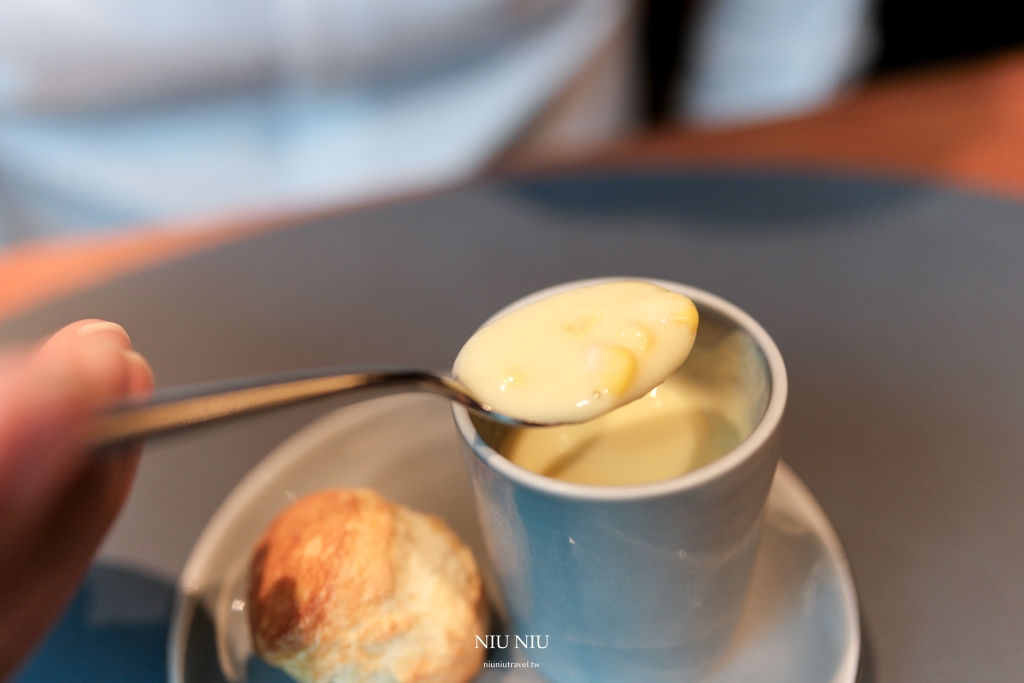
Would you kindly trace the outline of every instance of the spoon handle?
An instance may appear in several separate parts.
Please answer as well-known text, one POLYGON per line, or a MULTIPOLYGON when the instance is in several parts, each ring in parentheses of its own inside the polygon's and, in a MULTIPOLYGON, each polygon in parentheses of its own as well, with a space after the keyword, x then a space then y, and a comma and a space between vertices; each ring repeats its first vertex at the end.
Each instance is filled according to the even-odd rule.
POLYGON ((384 395, 413 391, 420 391, 437 394, 458 402, 475 411, 483 411, 483 407, 470 397, 457 381, 421 369, 385 367, 362 369, 333 367, 282 374, 246 378, 219 383, 177 388, 159 393, 146 403, 125 406, 94 418, 87 430, 86 443, 95 450, 104 450, 145 437, 183 430, 213 422, 333 395, 349 395, 352 403, 384 395))

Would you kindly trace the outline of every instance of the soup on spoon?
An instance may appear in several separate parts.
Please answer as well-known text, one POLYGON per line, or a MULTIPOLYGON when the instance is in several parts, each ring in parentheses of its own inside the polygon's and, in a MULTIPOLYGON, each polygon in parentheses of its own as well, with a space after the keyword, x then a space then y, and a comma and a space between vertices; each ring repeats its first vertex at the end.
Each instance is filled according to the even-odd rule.
POLYGON ((696 306, 687 297, 649 283, 632 281, 616 281, 569 290, 516 309, 480 329, 465 343, 454 364, 453 374, 482 402, 495 411, 532 422, 553 424, 583 422, 640 398, 660 384, 684 362, 694 342, 698 321, 696 306))

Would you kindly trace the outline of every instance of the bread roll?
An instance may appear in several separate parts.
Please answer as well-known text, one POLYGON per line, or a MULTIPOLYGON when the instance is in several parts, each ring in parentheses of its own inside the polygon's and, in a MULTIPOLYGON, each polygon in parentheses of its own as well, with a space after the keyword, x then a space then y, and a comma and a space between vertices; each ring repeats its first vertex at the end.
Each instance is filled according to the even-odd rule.
POLYGON ((281 667, 301 683, 341 683, 390 680, 406 683, 464 683, 480 673, 486 649, 476 647, 476 636, 485 634, 485 605, 479 573, 472 554, 440 519, 389 502, 371 490, 327 490, 302 498, 273 520, 253 552, 249 593, 250 619, 255 650, 268 662, 281 667))

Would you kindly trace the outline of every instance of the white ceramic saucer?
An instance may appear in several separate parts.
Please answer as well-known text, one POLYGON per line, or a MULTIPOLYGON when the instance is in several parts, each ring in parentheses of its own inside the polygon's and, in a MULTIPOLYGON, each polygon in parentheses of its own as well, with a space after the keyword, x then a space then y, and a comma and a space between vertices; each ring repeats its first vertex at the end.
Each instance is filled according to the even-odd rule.
MULTIPOLYGON (((489 591, 494 588, 448 404, 436 398, 417 394, 384 398, 343 409, 325 416, 288 439, 247 475, 222 504, 195 545, 179 581, 178 599, 170 631, 168 658, 169 680, 174 683, 241 680, 247 673, 230 669, 246 659, 248 644, 240 596, 244 596, 242 572, 252 546, 275 515, 296 498, 319 489, 340 486, 372 487, 391 499, 443 517, 480 559, 489 591)), ((705 683, 856 683, 861 648, 860 629, 855 591, 847 562, 832 526, 808 490, 789 468, 780 463, 768 499, 762 540, 743 617, 731 650, 705 683)), ((522 669, 483 669, 477 683, 529 683, 543 680, 522 669)), ((253 659, 248 664, 249 682, 290 680, 253 659)))

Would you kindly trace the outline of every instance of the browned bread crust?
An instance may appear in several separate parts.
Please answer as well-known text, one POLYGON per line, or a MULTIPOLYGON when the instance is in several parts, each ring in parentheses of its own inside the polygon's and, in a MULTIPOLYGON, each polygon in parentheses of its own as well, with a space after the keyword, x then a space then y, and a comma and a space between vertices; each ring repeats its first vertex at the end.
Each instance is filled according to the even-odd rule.
POLYGON ((388 673, 401 683, 462 683, 479 673, 485 650, 476 647, 476 636, 485 633, 483 592, 473 555, 440 520, 391 503, 371 490, 340 490, 321 491, 297 501, 273 521, 255 548, 250 574, 249 610, 254 646, 258 653, 302 682, 361 681, 378 672, 388 673))

